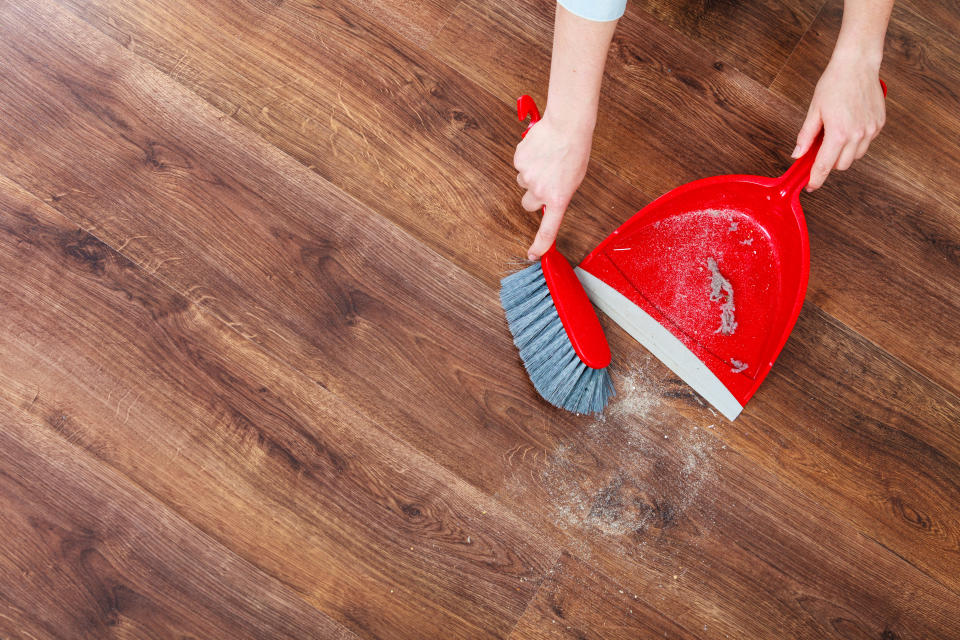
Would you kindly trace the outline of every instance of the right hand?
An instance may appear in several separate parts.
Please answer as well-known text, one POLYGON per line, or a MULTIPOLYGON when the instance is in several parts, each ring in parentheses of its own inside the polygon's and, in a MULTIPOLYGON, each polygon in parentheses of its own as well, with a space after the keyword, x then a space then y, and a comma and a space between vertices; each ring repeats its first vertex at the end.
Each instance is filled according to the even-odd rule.
POLYGON ((585 176, 592 143, 592 130, 578 130, 572 127, 562 127, 553 122, 548 110, 542 119, 531 127, 525 138, 518 144, 514 158, 514 165, 518 172, 517 182, 526 192, 522 198, 521 205, 525 210, 533 212, 543 208, 544 214, 534 241, 528 249, 528 259, 533 260, 539 259, 555 241, 567 206, 585 176))

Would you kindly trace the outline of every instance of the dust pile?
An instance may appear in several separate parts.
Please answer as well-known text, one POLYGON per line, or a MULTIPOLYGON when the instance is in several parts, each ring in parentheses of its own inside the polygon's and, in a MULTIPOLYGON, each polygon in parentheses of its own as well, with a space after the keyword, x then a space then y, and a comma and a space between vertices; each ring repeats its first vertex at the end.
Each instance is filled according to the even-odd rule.
POLYGON ((664 293, 663 306, 672 310, 679 324, 697 333, 701 330, 730 336, 737 330, 733 286, 721 270, 739 262, 739 253, 756 252, 745 249, 727 255, 731 242, 751 246, 756 234, 744 211, 722 208, 706 208, 663 219, 652 225, 661 230, 650 238, 654 250, 670 257, 663 268, 672 280, 674 286, 664 293), (720 318, 719 329, 710 318, 709 326, 705 326, 700 295, 709 296, 709 300, 720 303, 720 318), (698 300, 687 300, 690 294, 696 295, 698 300))
POLYGON ((720 273, 717 262, 712 256, 707 261, 707 266, 711 273, 710 296, 710 301, 720 301, 726 296, 721 308, 721 323, 719 327, 714 333, 720 333, 724 335, 731 335, 736 331, 737 325, 735 318, 735 306, 732 284, 720 273))
MULTIPOLYGON (((561 442, 547 457, 541 473, 541 480, 549 497, 558 527, 567 530, 576 539, 597 535, 617 539, 624 545, 643 544, 680 523, 687 511, 698 502, 701 488, 716 472, 712 452, 716 440, 702 429, 685 420, 663 421, 663 389, 647 377, 645 367, 635 366, 625 373, 614 373, 618 393, 605 413, 580 432, 561 442), (678 423, 684 425, 682 432, 677 430, 678 423)), ((590 554, 586 548, 580 548, 581 553, 590 554)))

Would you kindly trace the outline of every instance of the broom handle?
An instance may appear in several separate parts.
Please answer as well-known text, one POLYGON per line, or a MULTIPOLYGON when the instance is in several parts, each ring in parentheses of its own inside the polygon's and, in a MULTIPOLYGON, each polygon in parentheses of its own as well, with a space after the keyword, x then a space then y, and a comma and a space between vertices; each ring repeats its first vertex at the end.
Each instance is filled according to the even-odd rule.
MULTIPOLYGON (((554 306, 572 347, 581 361, 592 369, 604 369, 610 364, 611 356, 610 349, 596 313, 584 289, 572 267, 565 257, 558 251, 555 243, 541 256, 540 267, 554 306)), ((517 102, 518 119, 522 121, 529 116, 530 123, 522 135, 525 136, 531 126, 540 120, 540 113, 530 95, 522 95, 517 102)))
POLYGON ((524 121, 529 115, 530 119, 530 123, 521 135, 521 138, 524 138, 532 125, 539 121, 541 117, 540 113, 532 97, 526 94, 519 97, 517 101, 517 112, 519 121, 524 121))
MULTIPOLYGON (((521 135, 522 140, 526 136, 532 126, 541 119, 541 115, 539 110, 531 96, 524 94, 517 99, 517 108, 518 120, 522 122, 529 116, 530 120, 528 125, 521 135)), ((556 246, 556 241, 555 240, 547 252, 557 251, 556 246)), ((545 205, 542 209, 542 214, 545 214, 545 205)))
MULTIPOLYGON (((793 163, 780 179, 781 184, 779 193, 783 197, 791 197, 801 191, 809 182, 811 170, 822 143, 825 131, 821 128, 815 140, 808 151, 793 163)), ((881 78, 880 82, 885 98, 887 93, 887 86, 881 78)))

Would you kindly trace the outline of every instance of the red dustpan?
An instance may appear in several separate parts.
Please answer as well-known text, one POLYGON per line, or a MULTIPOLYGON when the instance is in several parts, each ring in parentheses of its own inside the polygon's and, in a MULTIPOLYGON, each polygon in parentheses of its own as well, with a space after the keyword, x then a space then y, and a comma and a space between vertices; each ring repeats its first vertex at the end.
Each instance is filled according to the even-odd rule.
POLYGON ((616 230, 582 261, 576 271, 591 300, 729 419, 735 418, 760 386, 788 338, 802 307, 809 275, 809 251, 807 229, 799 199, 822 140, 822 131, 811 149, 778 178, 741 175, 711 177, 680 186, 649 204, 616 230))

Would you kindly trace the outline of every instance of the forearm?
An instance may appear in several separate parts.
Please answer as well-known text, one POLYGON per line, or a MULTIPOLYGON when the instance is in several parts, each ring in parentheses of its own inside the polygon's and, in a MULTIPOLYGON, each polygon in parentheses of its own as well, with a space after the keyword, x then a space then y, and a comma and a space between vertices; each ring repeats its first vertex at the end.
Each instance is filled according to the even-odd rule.
POLYGON ((617 23, 617 19, 599 22, 579 17, 558 4, 556 8, 555 27, 546 115, 558 125, 592 133, 595 123, 604 68, 609 47, 617 23))
POLYGON ((854 63, 860 65, 866 65, 879 70, 883 52, 885 36, 894 0, 845 0, 842 24, 832 58, 839 62, 854 63))

